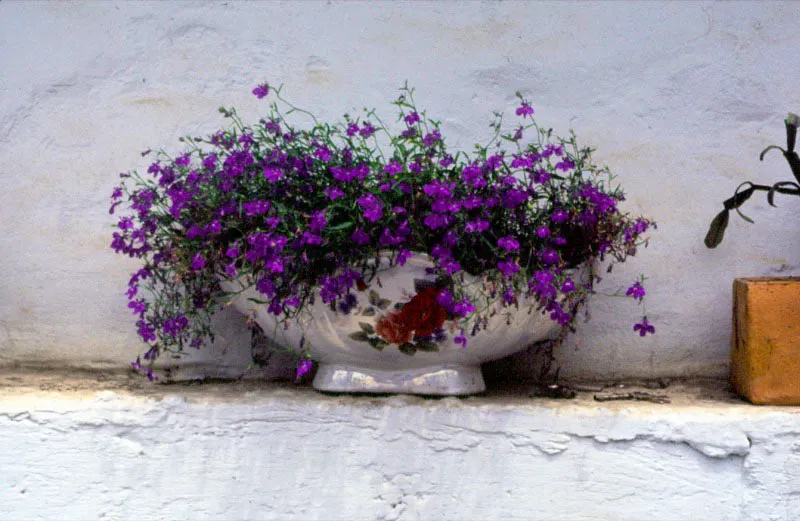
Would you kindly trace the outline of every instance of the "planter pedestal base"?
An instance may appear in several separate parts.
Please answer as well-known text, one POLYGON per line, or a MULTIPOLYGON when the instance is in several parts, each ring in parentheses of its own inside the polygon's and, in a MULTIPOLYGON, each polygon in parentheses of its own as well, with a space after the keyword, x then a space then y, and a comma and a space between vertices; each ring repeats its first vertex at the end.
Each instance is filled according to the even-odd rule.
POLYGON ((351 393, 401 393, 427 395, 465 395, 479 393, 485 391, 485 384, 479 366, 451 365, 433 366, 424 368, 397 370, 393 371, 364 368, 341 364, 327 364, 321 363, 313 382, 313 387, 319 391, 351 393))

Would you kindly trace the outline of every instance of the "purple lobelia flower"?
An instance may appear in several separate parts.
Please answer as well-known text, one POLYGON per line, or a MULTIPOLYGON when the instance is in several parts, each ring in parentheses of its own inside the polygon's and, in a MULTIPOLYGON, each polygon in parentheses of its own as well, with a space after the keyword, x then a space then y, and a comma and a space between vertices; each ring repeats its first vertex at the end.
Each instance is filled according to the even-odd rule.
POLYGON ((645 315, 640 323, 638 323, 633 326, 633 330, 639 332, 639 335, 642 337, 646 336, 648 333, 653 334, 655 333, 655 328, 648 321, 647 317, 645 315))
POLYGON ((252 90, 252 94, 256 96, 258 99, 262 99, 268 95, 270 90, 269 86, 266 82, 257 86, 252 90))
POLYGON ((515 238, 511 236, 507 236, 502 238, 498 240, 498 246, 502 248, 507 252, 518 251, 520 247, 519 242, 515 238))
POLYGON ((636 281, 628 288, 626 292, 626 296, 631 296, 635 299, 641 302, 644 297, 646 293, 645 289, 642 285, 640 281, 636 281))
POLYGON ((382 206, 380 201, 373 193, 367 193, 358 199, 357 204, 363 208, 363 216, 369 221, 374 223, 382 217, 382 206))
POLYGON ((522 102, 520 106, 515 111, 516 115, 522 117, 532 116, 534 113, 534 109, 526 102, 522 102))
POLYGON ((296 377, 298 380, 304 375, 310 371, 313 365, 313 361, 306 359, 302 359, 298 361, 296 372, 296 377))

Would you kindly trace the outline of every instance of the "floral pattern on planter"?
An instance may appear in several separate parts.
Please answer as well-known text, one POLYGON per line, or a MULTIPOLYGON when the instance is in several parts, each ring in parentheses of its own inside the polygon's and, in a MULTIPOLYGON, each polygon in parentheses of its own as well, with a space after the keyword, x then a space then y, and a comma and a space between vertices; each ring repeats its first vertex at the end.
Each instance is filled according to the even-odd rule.
MULTIPOLYGON (((437 297, 441 291, 427 281, 416 279, 415 284, 416 293, 407 303, 394 303, 394 310, 380 315, 373 319, 375 323, 359 322, 360 329, 348 335, 351 339, 368 343, 379 351, 392 344, 397 345, 400 352, 411 356, 418 351, 429 352, 439 352, 438 344, 448 339, 443 326, 448 317, 446 309, 438 303, 437 297)), ((362 316, 375 317, 376 309, 385 310, 392 304, 390 300, 383 298, 374 290, 370 290, 368 297, 370 305, 362 312, 362 316)))

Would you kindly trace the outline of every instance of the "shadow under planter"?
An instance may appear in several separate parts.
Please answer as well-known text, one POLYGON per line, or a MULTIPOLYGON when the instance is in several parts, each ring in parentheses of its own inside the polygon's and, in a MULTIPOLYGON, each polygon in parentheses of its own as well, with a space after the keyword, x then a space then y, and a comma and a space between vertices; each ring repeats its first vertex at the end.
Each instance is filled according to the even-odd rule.
POLYGON ((737 278, 733 285, 733 330, 731 372, 731 382, 735 390, 746 399, 755 404, 788 405, 800 405, 800 277, 784 278, 764 278, 737 278))

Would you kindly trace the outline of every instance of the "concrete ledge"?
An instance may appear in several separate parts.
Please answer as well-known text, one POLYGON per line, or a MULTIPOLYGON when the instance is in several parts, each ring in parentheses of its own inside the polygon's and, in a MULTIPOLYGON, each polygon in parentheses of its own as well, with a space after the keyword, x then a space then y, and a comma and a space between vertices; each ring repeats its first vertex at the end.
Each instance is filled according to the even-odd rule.
POLYGON ((0 520, 170 519, 473 520, 791 520, 800 513, 800 408, 757 407, 745 404, 728 393, 725 383, 712 381, 672 384, 666 391, 673 403, 595 402, 590 391, 573 400, 530 399, 514 388, 470 398, 427 399, 416 397, 325 396, 305 387, 255 382, 151 385, 134 376, 115 374, 4 373, 0 375, 0 520))

